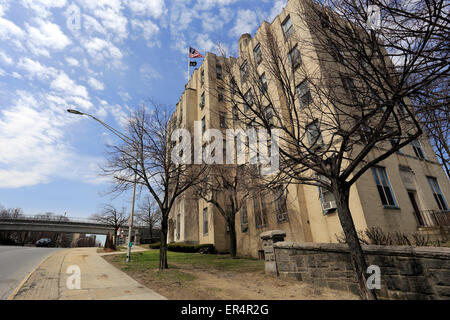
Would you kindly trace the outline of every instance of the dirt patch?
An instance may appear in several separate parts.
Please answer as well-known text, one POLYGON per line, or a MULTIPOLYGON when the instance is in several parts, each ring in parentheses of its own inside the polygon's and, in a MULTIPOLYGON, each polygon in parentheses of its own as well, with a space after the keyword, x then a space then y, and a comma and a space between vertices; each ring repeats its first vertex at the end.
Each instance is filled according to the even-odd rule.
POLYGON ((354 294, 323 288, 316 288, 311 285, 299 281, 287 280, 266 275, 263 271, 241 273, 234 271, 225 271, 209 268, 201 268, 187 264, 171 264, 175 267, 162 272, 152 269, 124 268, 111 257, 103 256, 106 260, 128 274, 139 282, 171 300, 193 299, 198 300, 224 299, 229 300, 251 300, 255 299, 266 300, 307 300, 360 299, 354 294))

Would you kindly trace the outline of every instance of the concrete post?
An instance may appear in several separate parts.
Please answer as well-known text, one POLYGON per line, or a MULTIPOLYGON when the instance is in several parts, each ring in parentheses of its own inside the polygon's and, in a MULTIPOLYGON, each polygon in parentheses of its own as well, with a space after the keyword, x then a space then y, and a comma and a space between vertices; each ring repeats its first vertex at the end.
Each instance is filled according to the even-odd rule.
POLYGON ((284 241, 286 234, 283 230, 273 230, 271 231, 267 231, 260 234, 260 238, 262 239, 265 259, 265 273, 278 276, 278 272, 277 268, 276 259, 274 251, 273 243, 284 241))

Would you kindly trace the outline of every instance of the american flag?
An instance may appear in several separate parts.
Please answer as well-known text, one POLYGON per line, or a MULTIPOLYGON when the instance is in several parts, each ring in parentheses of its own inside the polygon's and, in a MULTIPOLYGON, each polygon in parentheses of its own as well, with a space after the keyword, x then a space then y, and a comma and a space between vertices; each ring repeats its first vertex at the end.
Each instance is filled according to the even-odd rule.
POLYGON ((195 49, 191 47, 189 47, 189 58, 203 58, 203 56, 195 49))

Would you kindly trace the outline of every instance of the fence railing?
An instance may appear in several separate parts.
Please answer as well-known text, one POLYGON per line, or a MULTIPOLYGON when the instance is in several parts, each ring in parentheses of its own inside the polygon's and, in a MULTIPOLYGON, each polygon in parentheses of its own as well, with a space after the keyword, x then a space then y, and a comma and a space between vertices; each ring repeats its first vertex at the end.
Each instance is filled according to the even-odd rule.
POLYGON ((443 227, 445 226, 450 227, 450 210, 422 210, 415 214, 416 218, 420 227, 443 227))
POLYGON ((17 221, 40 222, 63 223, 81 223, 88 224, 105 225, 105 224, 93 219, 87 218, 72 217, 60 216, 45 216, 35 215, 33 216, 19 215, 17 216, 0 216, 0 221, 17 221))

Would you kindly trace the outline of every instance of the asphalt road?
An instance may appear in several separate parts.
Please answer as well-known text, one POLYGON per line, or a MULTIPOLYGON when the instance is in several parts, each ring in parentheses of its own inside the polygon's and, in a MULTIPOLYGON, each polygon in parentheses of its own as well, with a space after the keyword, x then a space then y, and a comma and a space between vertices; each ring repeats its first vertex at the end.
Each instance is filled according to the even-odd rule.
POLYGON ((50 254, 61 249, 53 248, 20 247, 16 246, 0 246, 0 300, 5 300, 28 274, 50 254))

